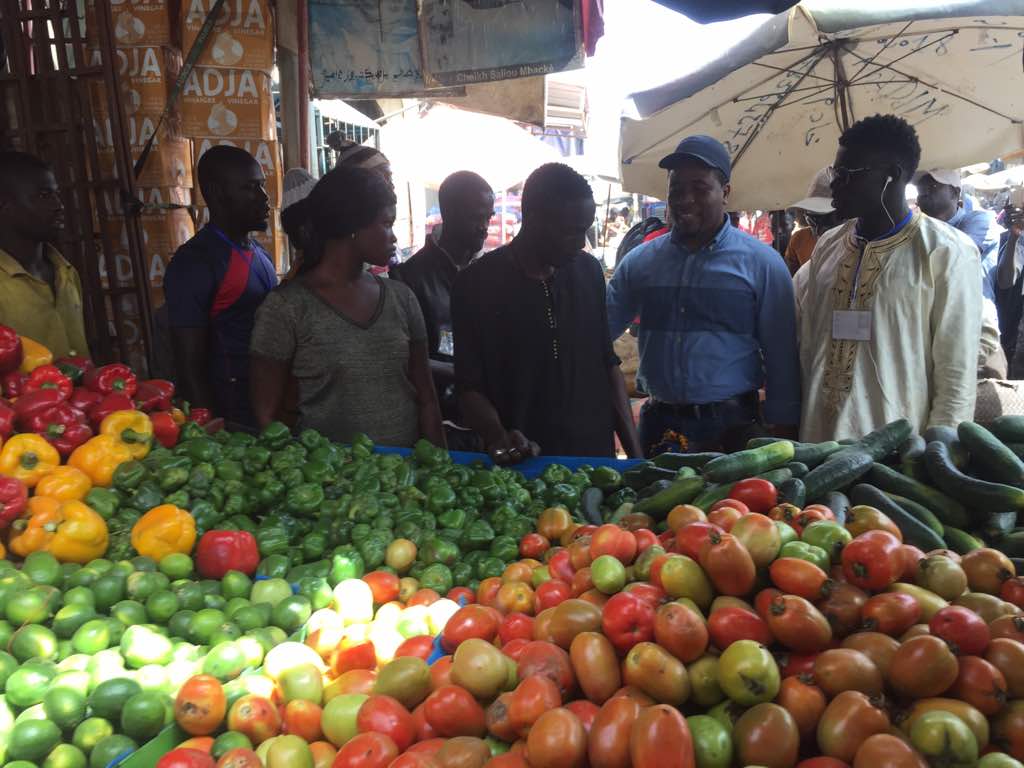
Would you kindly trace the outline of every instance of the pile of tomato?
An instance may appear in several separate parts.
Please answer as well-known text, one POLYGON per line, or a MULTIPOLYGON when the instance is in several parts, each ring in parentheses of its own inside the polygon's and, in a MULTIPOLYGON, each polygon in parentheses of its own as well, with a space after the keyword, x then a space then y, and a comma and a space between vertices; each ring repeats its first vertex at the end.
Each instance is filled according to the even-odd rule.
MULTIPOLYGON (((315 630, 304 639, 320 680, 296 687, 277 672, 246 696, 229 701, 215 680, 192 679, 177 696, 178 723, 198 739, 165 756, 159 766, 362 768, 720 768, 747 766, 818 768, 1021 767, 1024 754, 1024 582, 1004 555, 992 549, 923 552, 902 542, 899 529, 876 510, 856 507, 841 525, 826 508, 796 509, 752 496, 719 502, 707 513, 684 505, 672 510, 660 535, 642 515, 598 527, 578 525, 563 509, 547 509, 520 545, 522 559, 472 592, 462 587, 446 597, 461 604, 438 633, 413 636, 382 656, 365 628, 351 634, 347 624, 329 643, 315 630), (238 734, 246 744, 225 751, 238 734)), ((402 613, 397 576, 367 573, 377 620, 402 613)), ((422 606, 443 598, 420 593, 415 598, 422 606)))

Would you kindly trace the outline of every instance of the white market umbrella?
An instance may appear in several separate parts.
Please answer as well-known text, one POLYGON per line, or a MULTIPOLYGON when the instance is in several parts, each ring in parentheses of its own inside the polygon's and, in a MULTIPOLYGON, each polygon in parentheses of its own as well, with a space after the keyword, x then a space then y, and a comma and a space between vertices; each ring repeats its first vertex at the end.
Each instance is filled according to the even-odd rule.
POLYGON ((803 197, 815 173, 834 161, 839 133, 859 119, 879 113, 899 115, 915 126, 922 146, 921 168, 956 168, 990 159, 1024 146, 1024 77, 1022 73, 1022 43, 1024 39, 1024 0, 859 0, 808 0, 770 19, 742 42, 695 73, 632 98, 643 119, 623 119, 620 149, 622 176, 626 190, 664 197, 667 174, 656 165, 685 136, 704 133, 725 143, 734 161, 731 207, 742 210, 783 208, 803 197))
POLYGON ((508 189, 524 181, 531 172, 541 165, 562 160, 557 150, 534 136, 514 122, 503 118, 464 110, 442 104, 434 104, 420 114, 410 111, 401 119, 394 119, 384 125, 381 132, 381 150, 387 155, 396 175, 418 182, 430 188, 437 188, 449 174, 462 170, 471 170, 483 176, 495 191, 508 189))

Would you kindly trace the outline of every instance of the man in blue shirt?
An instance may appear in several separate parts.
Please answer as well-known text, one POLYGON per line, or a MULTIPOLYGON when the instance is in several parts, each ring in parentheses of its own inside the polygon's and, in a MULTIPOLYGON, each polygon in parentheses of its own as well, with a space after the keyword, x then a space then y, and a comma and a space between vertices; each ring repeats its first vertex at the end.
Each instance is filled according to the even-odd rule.
POLYGON ((800 377, 792 280, 783 259, 775 250, 731 226, 727 213, 731 162, 725 146, 709 136, 690 136, 659 164, 669 171, 668 205, 673 231, 632 250, 619 265, 608 287, 607 302, 611 338, 617 338, 639 313, 639 386, 651 396, 642 409, 639 432, 644 451, 650 456, 668 450, 734 450, 742 447, 758 422, 772 424, 777 435, 794 436, 800 413, 800 377), (762 417, 758 390, 766 388, 762 417))
POLYGON ((256 310, 278 282, 272 260, 260 246, 248 238, 250 232, 266 230, 269 208, 263 171, 253 156, 238 147, 216 146, 207 151, 198 162, 199 184, 210 211, 210 222, 176 252, 168 267, 164 284, 178 385, 184 398, 196 406, 210 407, 231 423, 256 427, 249 396, 249 346, 256 310))

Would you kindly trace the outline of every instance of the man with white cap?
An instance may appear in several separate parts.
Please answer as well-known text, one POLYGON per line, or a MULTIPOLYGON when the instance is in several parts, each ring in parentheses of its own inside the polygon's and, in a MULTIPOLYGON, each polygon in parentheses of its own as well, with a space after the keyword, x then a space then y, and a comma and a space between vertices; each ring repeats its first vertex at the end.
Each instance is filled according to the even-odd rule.
POLYGON ((786 250, 785 259, 790 271, 794 275, 811 257, 816 243, 821 234, 841 223, 835 212, 831 198, 830 179, 827 167, 816 174, 808 190, 806 197, 788 206, 803 212, 809 226, 794 230, 786 250))
POLYGON ((915 174, 914 183, 918 191, 917 204, 921 211, 930 217, 943 221, 967 235, 978 247, 982 268, 983 311, 981 345, 979 351, 979 368, 983 368, 985 377, 1006 378, 1007 368, 1006 359, 999 341, 999 324, 995 300, 996 292, 998 249, 1001 231, 992 212, 982 209, 967 210, 961 203, 961 177, 959 171, 952 169, 932 169, 915 174))
POLYGON ((659 165, 668 171, 668 205, 673 225, 671 233, 634 248, 619 264, 607 290, 607 311, 611 338, 617 338, 639 314, 639 386, 651 396, 641 411, 640 437, 645 453, 652 455, 669 450, 738 450, 766 422, 779 436, 794 436, 800 411, 800 373, 797 351, 793 286, 787 269, 777 251, 732 226, 727 214, 732 160, 726 147, 708 135, 686 137, 659 165), (766 390, 763 407, 759 400, 759 389, 766 390))

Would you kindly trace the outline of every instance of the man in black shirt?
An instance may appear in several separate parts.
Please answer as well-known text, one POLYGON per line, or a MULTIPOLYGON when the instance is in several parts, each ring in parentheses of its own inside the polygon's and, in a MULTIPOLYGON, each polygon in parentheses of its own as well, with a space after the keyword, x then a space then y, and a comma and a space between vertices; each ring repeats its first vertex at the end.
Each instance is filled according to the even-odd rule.
POLYGON ((452 294, 452 316, 455 339, 455 375, 461 410, 468 426, 480 434, 489 453, 499 463, 516 462, 541 452, 548 455, 613 456, 615 433, 630 456, 642 455, 623 380, 607 329, 604 273, 597 259, 581 251, 596 209, 591 190, 585 179, 567 166, 555 163, 538 168, 525 183, 522 201, 523 222, 521 231, 509 245, 482 256, 458 275, 452 294))

